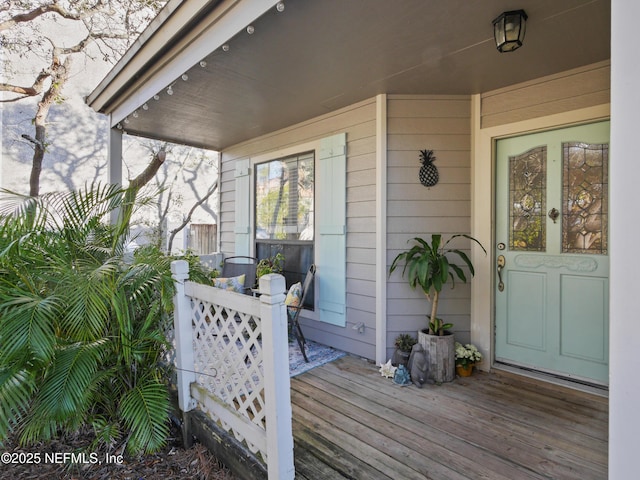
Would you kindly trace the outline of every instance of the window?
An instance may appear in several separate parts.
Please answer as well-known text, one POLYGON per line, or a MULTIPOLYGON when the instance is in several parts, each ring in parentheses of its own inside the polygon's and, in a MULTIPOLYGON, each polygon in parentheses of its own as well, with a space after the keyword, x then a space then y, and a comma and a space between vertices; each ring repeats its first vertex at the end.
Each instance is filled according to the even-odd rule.
MULTIPOLYGON (((260 260, 281 253, 285 256, 284 274, 288 287, 298 281, 302 282, 310 265, 314 260, 314 152, 309 152, 255 165, 255 223, 256 257, 260 260)), ((305 306, 311 308, 313 304, 312 291, 307 294, 305 306)))
POLYGON ((305 154, 272 161, 256 165, 255 210, 256 240, 266 240, 314 241, 314 157, 312 152, 305 154))

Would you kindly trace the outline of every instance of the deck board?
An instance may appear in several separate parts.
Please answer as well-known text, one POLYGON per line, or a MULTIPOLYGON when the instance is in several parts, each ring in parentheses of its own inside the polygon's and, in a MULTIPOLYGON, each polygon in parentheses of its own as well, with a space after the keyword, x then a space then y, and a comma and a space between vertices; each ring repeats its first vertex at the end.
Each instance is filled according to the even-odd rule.
POLYGON ((608 400, 604 398, 512 375, 502 375, 481 373, 440 386, 426 384, 421 390, 413 386, 401 387, 381 377, 376 366, 357 358, 348 356, 292 378, 291 385, 297 478, 358 479, 469 479, 514 480, 525 479, 594 480, 607 478, 607 432, 608 400))

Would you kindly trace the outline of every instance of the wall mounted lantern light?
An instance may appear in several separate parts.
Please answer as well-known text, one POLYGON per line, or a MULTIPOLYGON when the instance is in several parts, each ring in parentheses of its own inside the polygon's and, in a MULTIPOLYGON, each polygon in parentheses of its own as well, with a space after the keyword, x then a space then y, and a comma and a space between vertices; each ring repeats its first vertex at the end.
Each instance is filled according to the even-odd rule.
POLYGON ((497 48, 502 53, 511 52, 517 49, 523 45, 527 16, 524 10, 506 11, 493 20, 494 32, 494 36, 497 48))

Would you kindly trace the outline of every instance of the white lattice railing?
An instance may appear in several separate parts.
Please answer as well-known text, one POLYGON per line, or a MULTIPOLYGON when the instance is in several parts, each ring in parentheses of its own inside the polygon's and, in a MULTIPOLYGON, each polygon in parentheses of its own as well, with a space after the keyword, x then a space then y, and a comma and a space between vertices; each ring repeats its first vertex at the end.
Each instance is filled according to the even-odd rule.
POLYGON ((176 289, 174 322, 177 380, 180 409, 185 412, 197 407, 240 441, 245 442, 249 449, 260 454, 267 464, 269 478, 294 479, 287 328, 284 278, 279 275, 266 275, 260 278, 261 297, 257 298, 188 281, 188 262, 176 261, 171 264, 176 289))

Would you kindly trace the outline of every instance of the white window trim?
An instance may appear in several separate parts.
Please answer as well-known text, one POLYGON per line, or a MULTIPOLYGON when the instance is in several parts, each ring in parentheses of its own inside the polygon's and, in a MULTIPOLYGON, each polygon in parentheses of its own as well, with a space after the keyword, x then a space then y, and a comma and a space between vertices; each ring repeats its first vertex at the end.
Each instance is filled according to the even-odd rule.
MULTIPOLYGON (((255 165, 284 158, 302 154, 313 151, 314 155, 314 171, 317 166, 318 153, 321 145, 320 139, 314 141, 298 144, 288 147, 258 155, 250 158, 250 169, 252 178, 250 192, 250 241, 252 256, 256 256, 255 217, 255 165)), ((318 282, 314 282, 314 311, 302 310, 300 314, 301 318, 317 321, 319 321, 319 310, 318 303, 319 295, 318 282)), ((317 253, 317 249, 316 244, 317 236, 315 232, 315 219, 314 222, 314 238, 313 242, 314 250, 314 263, 317 263, 316 257, 317 253)), ((317 176, 314 180, 314 198, 315 196, 317 176)), ((317 208, 314 200, 314 210, 317 208)))

